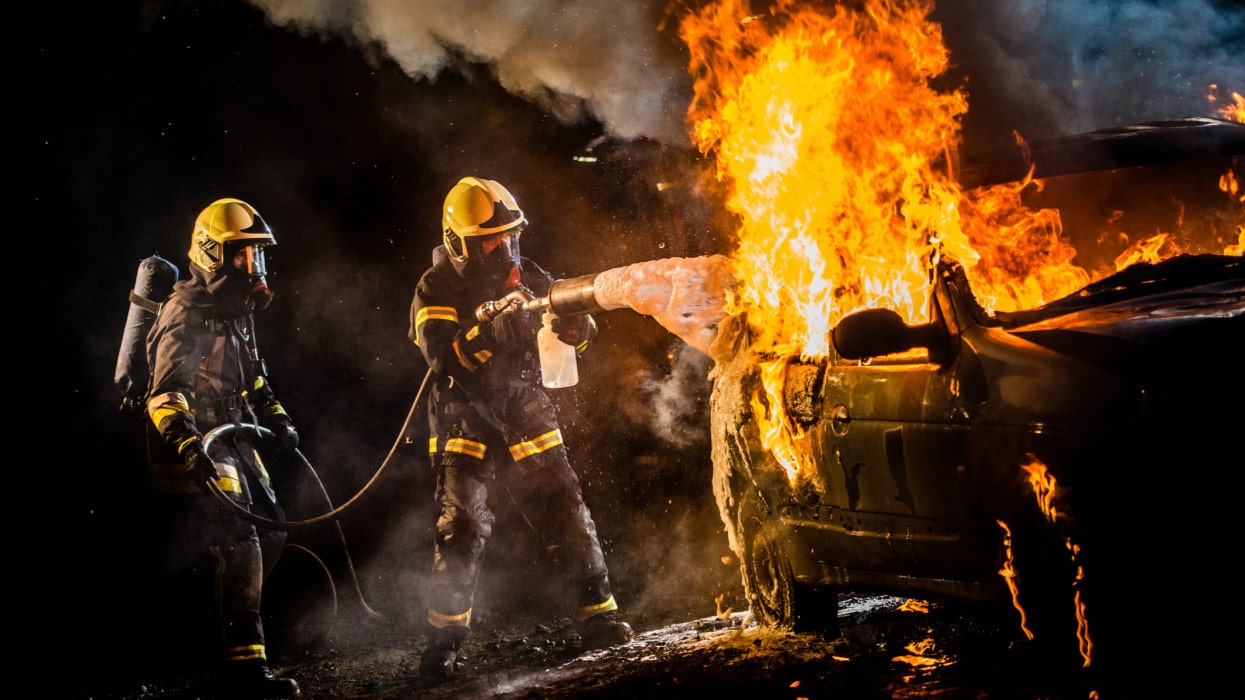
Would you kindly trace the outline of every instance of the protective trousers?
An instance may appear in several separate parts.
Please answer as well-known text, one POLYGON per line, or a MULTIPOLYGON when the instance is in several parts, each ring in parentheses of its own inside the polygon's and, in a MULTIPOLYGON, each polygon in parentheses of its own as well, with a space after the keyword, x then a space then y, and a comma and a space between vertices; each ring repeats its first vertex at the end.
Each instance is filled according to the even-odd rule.
MULTIPOLYGON (((261 603, 264 579, 274 566, 286 539, 285 533, 267 530, 262 533, 209 492, 158 493, 168 525, 163 579, 166 599, 176 607, 189 606, 191 614, 201 616, 203 625, 211 625, 226 671, 245 673, 247 669, 267 666, 266 645, 261 613, 261 603)), ((243 477, 235 481, 220 479, 217 484, 236 484, 240 489, 225 492, 241 506, 253 508, 248 478, 243 477)), ((221 464, 234 465, 236 461, 233 455, 223 457, 221 464)), ((268 517, 273 517, 270 510, 260 507, 268 517)))
MULTIPOLYGON (((565 448, 560 445, 503 466, 496 475, 498 483, 506 488, 534 529, 543 549, 554 554, 580 610, 598 610, 613 603, 605 561, 594 522, 582 496, 579 481, 568 460, 565 448)), ((451 627, 469 628, 483 550, 491 535, 495 518, 488 505, 489 487, 494 481, 492 471, 481 462, 452 455, 434 461, 437 471, 436 497, 440 505, 429 599, 429 623, 435 630, 451 627)))

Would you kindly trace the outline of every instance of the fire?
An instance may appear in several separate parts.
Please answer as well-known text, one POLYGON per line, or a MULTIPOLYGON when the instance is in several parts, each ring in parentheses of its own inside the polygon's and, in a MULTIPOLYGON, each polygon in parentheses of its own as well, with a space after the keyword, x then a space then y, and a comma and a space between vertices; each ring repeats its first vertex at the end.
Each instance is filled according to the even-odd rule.
MULTIPOLYGON (((1021 466, 1033 491, 1039 510, 1052 525, 1066 519, 1066 515, 1057 509, 1055 503, 1060 494, 1056 479, 1041 460, 1029 454, 1029 462, 1021 466)), ((1077 624, 1078 649, 1085 667, 1091 666, 1093 643, 1090 635, 1085 603, 1082 597, 1082 583, 1086 574, 1079 562, 1080 546, 1070 538, 1065 538, 1064 545, 1076 570, 1073 582, 1073 610, 1077 624)), ((1011 590, 1014 604, 1020 609, 1015 582, 1016 574, 1011 562, 1010 543, 1010 530, 1005 538, 1008 552, 1005 568, 1001 572, 1011 590)), ((999 524, 1008 530, 1000 520, 999 524)), ((1024 624, 1022 611, 1022 629, 1024 624)))
MULTIPOLYGON (((1230 97, 1230 103, 1219 109, 1218 113, 1225 119, 1238 122, 1245 123, 1245 97, 1240 93, 1233 91, 1230 97)), ((1212 103, 1218 102, 1219 85, 1212 84, 1210 87, 1211 92, 1207 96, 1208 101, 1212 103)))
POLYGON ((776 361, 762 362, 760 366, 764 389, 767 395, 765 403, 755 396, 752 401, 752 408, 762 434, 760 436, 762 443, 768 447, 776 460, 785 470, 789 480, 795 481, 800 462, 795 451, 795 444, 803 435, 803 431, 792 424, 783 408, 784 403, 780 392, 783 385, 782 375, 787 363, 782 359, 776 361))
POLYGON ((1019 589, 1014 561, 1014 555, 1012 547, 1012 534, 1008 525, 1003 520, 998 520, 997 523, 1003 531, 1003 540, 1004 555, 1002 567, 998 573, 1004 580, 1009 590, 1013 605, 1020 617, 1019 624, 1021 630, 1028 639, 1032 640, 1034 635, 1027 625, 1027 614, 1020 602, 1019 589))
POLYGON ((968 108, 964 92, 933 87, 950 63, 939 26, 929 20, 930 2, 869 2, 860 12, 840 7, 824 13, 789 0, 780 1, 770 16, 749 16, 742 2, 726 0, 684 20, 681 32, 691 51, 697 96, 689 112, 700 151, 714 154, 719 178, 731 185, 727 207, 739 216, 738 243, 733 257, 743 288, 732 313, 746 312, 761 349, 816 359, 829 354, 828 330, 846 313, 868 306, 892 307, 912 322, 927 320, 930 272, 940 255, 950 254, 971 267, 988 308, 1011 309, 1035 305, 1075 290, 1090 281, 1088 275, 1071 264, 1076 251, 1062 240, 1057 211, 1031 211, 1020 203, 1020 192, 1028 183, 997 187, 968 199, 948 166, 960 142, 960 120, 968 108))
MULTIPOLYGON (((965 192, 953 173, 968 99, 962 90, 943 87, 951 58, 939 25, 929 19, 933 0, 865 0, 850 7, 777 0, 766 14, 752 14, 745 0, 721 0, 683 16, 679 34, 688 46, 695 93, 687 114, 693 138, 701 152, 712 157, 717 177, 727 188, 726 206, 738 219, 737 238, 730 258, 739 286, 728 300, 726 313, 746 318, 757 354, 815 361, 830 355, 830 328, 851 311, 878 306, 895 310, 910 323, 928 322, 932 270, 942 255, 963 263, 979 302, 989 312, 1031 308, 1070 294, 1111 270, 1088 272, 1075 263, 1076 251, 1064 235, 1058 210, 1026 207, 1020 194, 1043 183, 1028 181, 965 192)), ((801 471, 781 400, 782 362, 766 373, 768 401, 761 412, 767 447, 794 479, 801 471)), ((1181 252, 1170 236, 1154 231, 1119 255, 1117 265, 1156 260, 1181 252)), ((1125 246, 1135 237, 1121 232, 1117 237, 1125 246)), ((1236 231, 1245 247, 1245 228, 1236 231)))

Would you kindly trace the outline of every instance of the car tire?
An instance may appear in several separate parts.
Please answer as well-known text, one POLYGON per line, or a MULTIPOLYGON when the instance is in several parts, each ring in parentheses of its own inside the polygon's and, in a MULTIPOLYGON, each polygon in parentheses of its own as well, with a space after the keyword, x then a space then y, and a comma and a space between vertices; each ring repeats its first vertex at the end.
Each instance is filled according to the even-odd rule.
POLYGON ((753 616, 762 627, 798 633, 810 633, 833 636, 838 635, 838 591, 828 587, 818 587, 800 582, 795 577, 782 528, 777 518, 766 510, 755 493, 750 492, 744 496, 738 515, 737 530, 744 538, 741 565, 747 599, 753 616))

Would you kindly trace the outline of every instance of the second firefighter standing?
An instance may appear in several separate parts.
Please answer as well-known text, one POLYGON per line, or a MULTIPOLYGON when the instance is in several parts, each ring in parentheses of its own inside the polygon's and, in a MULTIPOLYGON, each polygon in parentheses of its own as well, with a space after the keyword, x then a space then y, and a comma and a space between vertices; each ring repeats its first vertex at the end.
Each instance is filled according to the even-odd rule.
POLYGON ((296 680, 275 676, 269 669, 260 607, 265 576, 274 567, 286 540, 284 532, 258 529, 215 498, 206 485, 209 480, 238 507, 264 517, 281 519, 284 515, 260 451, 283 456, 298 448, 299 433, 268 382, 256 345, 254 313, 267 307, 273 296, 266 279, 265 248, 277 242, 258 210, 243 200, 228 198, 213 201, 195 220, 189 252, 191 278, 175 283, 146 340, 151 377, 147 396, 149 477, 157 495, 167 542, 160 588, 180 607, 208 611, 206 629, 221 663, 222 697, 294 698, 301 694, 296 680), (206 437, 214 428, 257 423, 268 430, 264 438, 237 429, 218 440, 210 456, 206 437))
MULTIPOLYGON (((428 401, 429 451, 436 478, 435 497, 439 506, 427 611, 428 642, 421 660, 421 674, 445 678, 457 669, 459 647, 470 631, 473 605, 485 546, 493 531, 495 517, 488 504, 490 487, 504 485, 535 530, 545 551, 557 551, 573 600, 568 601, 585 649, 624 644, 632 638, 632 628, 619 618, 594 520, 583 500, 578 477, 571 465, 552 399, 542 387, 535 340, 539 319, 515 305, 485 321, 477 321, 474 311, 484 303, 499 300, 519 287, 538 297, 545 295, 554 281, 551 275, 518 252, 520 237, 529 224, 513 195, 497 181, 466 176, 449 191, 443 206, 443 244, 433 250, 433 264, 420 277, 411 307, 410 339, 418 346, 434 377, 428 401)), ((596 334, 596 325, 588 314, 554 320, 559 339, 582 352, 596 334)))

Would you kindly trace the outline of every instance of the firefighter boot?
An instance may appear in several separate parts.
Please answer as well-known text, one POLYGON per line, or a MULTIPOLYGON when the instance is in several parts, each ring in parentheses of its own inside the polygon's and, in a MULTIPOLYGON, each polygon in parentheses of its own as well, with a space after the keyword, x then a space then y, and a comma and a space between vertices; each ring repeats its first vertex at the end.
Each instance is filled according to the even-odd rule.
POLYGON ((598 649, 625 644, 633 639, 634 633, 629 623, 617 619, 617 614, 611 611, 593 616, 577 625, 584 649, 598 649))
POLYGON ((428 642, 421 656, 420 665, 420 675, 431 679, 442 680, 452 676, 460 665, 458 659, 460 647, 463 640, 467 635, 469 629, 460 627, 448 627, 432 630, 428 636, 428 642))
POLYGON ((233 669, 227 670, 222 680, 222 697, 255 700, 270 700, 302 697, 301 690, 294 679, 275 676, 265 664, 245 664, 233 669))

